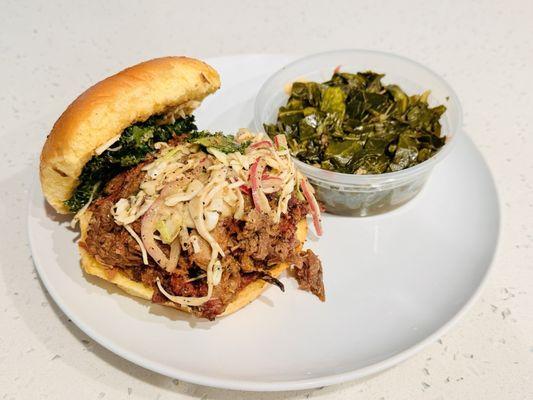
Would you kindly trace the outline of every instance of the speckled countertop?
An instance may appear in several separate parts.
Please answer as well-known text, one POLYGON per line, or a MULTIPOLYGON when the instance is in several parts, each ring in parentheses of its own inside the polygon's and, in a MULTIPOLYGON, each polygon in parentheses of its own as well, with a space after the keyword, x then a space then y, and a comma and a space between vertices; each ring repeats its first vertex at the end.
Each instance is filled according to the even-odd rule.
POLYGON ((400 2, 302 1, 241 2, 103 1, 18 1, 3 1, 0 16, 0 163, 0 221, 2 228, 0 244, 0 399, 175 399, 190 398, 213 399, 410 399, 481 399, 533 399, 533 145, 533 123, 533 3, 524 1, 436 2, 404 0, 400 2), (25 221, 27 197, 41 144, 54 119, 79 92, 108 74, 143 59, 170 54, 184 54, 205 57, 241 53, 305 53, 346 47, 377 49, 398 53, 420 61, 445 77, 458 93, 465 111, 465 128, 490 164, 500 193, 503 218, 501 239, 494 270, 479 300, 449 334, 403 364, 371 378, 316 390, 267 394, 224 391, 175 381, 131 364, 93 342, 62 314, 45 292, 36 275, 27 242, 25 221))

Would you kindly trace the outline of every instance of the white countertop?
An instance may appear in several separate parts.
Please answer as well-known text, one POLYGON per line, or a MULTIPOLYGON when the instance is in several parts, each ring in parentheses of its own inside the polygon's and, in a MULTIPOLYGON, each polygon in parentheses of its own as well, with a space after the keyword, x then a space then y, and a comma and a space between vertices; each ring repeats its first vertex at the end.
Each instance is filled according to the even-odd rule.
POLYGON ((333 399, 476 399, 513 400, 533 398, 533 155, 531 118, 533 107, 533 3, 520 1, 452 2, 403 1, 399 2, 302 1, 226 2, 182 2, 94 1, 77 4, 73 1, 3 1, 0 17, 0 133, 3 145, 0 149, 0 222, 3 229, 0 239, 0 327, 0 399, 185 399, 293 399, 310 398, 333 399), (144 59, 163 55, 184 54, 201 58, 240 53, 308 53, 349 47, 388 50, 415 59, 441 74, 456 89, 465 110, 465 130, 483 153, 495 177, 499 191, 503 218, 501 239, 493 271, 478 302, 446 336, 405 363, 368 379, 316 390, 276 393, 240 393, 198 386, 161 376, 125 361, 92 341, 65 317, 46 294, 35 273, 26 237, 25 219, 28 190, 36 168, 39 149, 56 116, 85 88, 115 71, 144 59))

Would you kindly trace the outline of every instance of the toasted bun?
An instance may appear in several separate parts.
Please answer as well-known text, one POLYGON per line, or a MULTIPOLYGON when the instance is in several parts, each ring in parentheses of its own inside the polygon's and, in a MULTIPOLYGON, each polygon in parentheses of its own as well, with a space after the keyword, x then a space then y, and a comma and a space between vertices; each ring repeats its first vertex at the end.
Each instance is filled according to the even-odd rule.
POLYGON ((77 98, 66 110, 57 121, 47 139, 41 154, 40 173, 42 190, 49 203, 60 213, 70 212, 63 202, 70 198, 78 183, 78 179, 84 166, 95 154, 95 150, 121 133, 124 129, 133 124, 189 101, 200 101, 220 87, 219 75, 212 67, 198 60, 185 57, 165 57, 144 62, 124 70, 94 85, 77 98))
MULTIPOLYGON (((95 276, 114 284, 127 293, 133 296, 139 297, 146 300, 151 300, 154 292, 153 288, 147 286, 142 283, 131 280, 127 275, 115 269, 111 269, 100 263, 86 251, 83 247, 79 246, 82 267, 87 274, 95 276)), ((257 280, 248 285, 242 290, 238 294, 234 301, 228 305, 225 312, 219 316, 225 316, 237 311, 253 301, 265 290, 266 285, 265 281, 257 280)), ((301 243, 304 244, 307 234, 307 223, 305 219, 298 223, 297 227, 296 236, 301 243)), ((88 225, 90 218, 90 213, 86 212, 80 219, 81 240, 85 239, 88 225)), ((286 263, 280 263, 269 271, 271 275, 277 278, 281 273, 287 269, 289 265, 286 263)), ((162 304, 186 312, 192 312, 189 307, 176 304, 169 301, 162 304)))

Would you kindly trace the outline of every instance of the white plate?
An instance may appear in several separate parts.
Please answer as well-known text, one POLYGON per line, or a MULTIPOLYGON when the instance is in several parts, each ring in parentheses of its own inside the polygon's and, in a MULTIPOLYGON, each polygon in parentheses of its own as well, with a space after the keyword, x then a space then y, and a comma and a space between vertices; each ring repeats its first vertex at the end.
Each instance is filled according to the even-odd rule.
MULTIPOLYGON (((286 293, 272 287, 257 301, 235 314, 214 322, 200 321, 178 312, 129 297, 110 285, 82 274, 75 243, 76 233, 68 229, 66 220, 59 218, 45 204, 36 179, 29 206, 29 234, 35 264, 43 283, 62 310, 86 333, 108 349, 137 364, 172 377, 204 385, 243 390, 290 390, 329 385, 375 373, 401 362, 434 340, 453 324, 473 300, 488 272, 496 247, 499 229, 499 209, 495 187, 487 166, 470 140, 463 135, 450 157, 437 167, 423 192, 409 204, 389 214, 362 219, 325 215, 324 221, 325 236, 319 242, 311 235, 308 245, 319 254, 323 262, 327 301, 323 304, 310 294, 297 290, 294 280, 284 279, 286 293)), ((199 127, 230 131, 250 124, 253 114, 253 96, 267 76, 290 59, 280 56, 240 56, 214 59, 212 63, 221 73, 223 88, 205 102, 198 114, 199 127)))

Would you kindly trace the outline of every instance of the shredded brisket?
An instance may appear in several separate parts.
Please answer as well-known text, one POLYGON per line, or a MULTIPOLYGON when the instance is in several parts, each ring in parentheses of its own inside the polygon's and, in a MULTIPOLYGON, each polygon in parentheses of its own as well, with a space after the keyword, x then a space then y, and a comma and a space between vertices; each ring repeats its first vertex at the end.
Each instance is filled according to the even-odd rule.
POLYGON ((322 268, 321 263, 317 256, 310 250, 302 251, 296 259, 296 262, 292 265, 291 270, 299 284, 300 289, 309 291, 317 296, 321 301, 325 301, 325 294, 322 275, 322 268))
MULTIPOLYGON (((226 307, 245 286, 259 279, 278 286, 283 291, 283 285, 268 272, 279 262, 288 262, 293 265, 293 272, 301 288, 310 291, 324 301, 324 292, 320 261, 311 251, 299 252, 300 243, 296 237, 296 224, 307 216, 308 210, 307 204, 293 197, 290 201, 288 213, 284 214, 278 224, 274 224, 268 216, 253 209, 249 199, 245 200, 248 211, 246 221, 240 221, 230 218, 220 221, 212 234, 225 252, 225 256, 221 260, 224 271, 220 283, 214 287, 212 298, 201 306, 193 308, 193 312, 199 316, 212 319, 224 312, 226 307)), ((102 197, 92 203, 89 209, 92 214, 85 241, 82 245, 101 263, 113 268, 120 268, 132 279, 154 288, 153 302, 159 303, 168 301, 156 287, 156 278, 160 279, 165 290, 178 296, 206 296, 207 286, 205 278, 193 280, 205 271, 206 260, 201 251, 195 254, 191 248, 182 250, 176 271, 170 274, 162 269, 149 257, 149 265, 143 265, 140 247, 130 234, 121 226, 115 224, 111 211, 115 202, 136 193, 144 177, 141 164, 116 176, 104 188, 102 197)), ((139 234, 141 222, 138 220, 130 226, 139 234)), ((163 251, 168 252, 168 247, 162 244, 163 251)))

